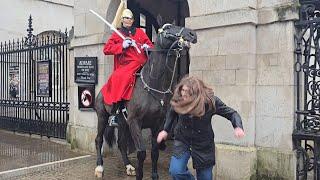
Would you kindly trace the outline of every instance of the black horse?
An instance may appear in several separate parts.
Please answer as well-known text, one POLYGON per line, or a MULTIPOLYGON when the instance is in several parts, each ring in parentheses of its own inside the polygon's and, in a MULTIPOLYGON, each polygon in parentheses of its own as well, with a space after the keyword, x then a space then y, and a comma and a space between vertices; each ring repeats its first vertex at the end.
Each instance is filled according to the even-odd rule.
MULTIPOLYGON (((177 74, 179 61, 189 59, 189 53, 190 43, 196 43, 197 39, 196 33, 190 29, 169 24, 165 24, 159 30, 157 39, 155 43, 155 48, 147 53, 149 57, 147 63, 145 64, 137 78, 133 94, 132 99, 126 103, 127 111, 128 115, 126 120, 123 116, 119 119, 118 136, 118 144, 128 175, 136 175, 136 179, 141 180, 143 176, 143 165, 146 155, 146 146, 143 139, 142 133, 142 129, 150 128, 152 136, 152 149, 151 153, 152 163, 152 179, 158 179, 157 167, 157 163, 159 155, 159 146, 156 141, 157 136, 163 125, 165 116, 172 93, 173 86, 177 83, 177 74), (133 141, 135 150, 137 150, 137 166, 136 173, 127 156, 127 150, 131 141, 133 141)), ((103 134, 111 147, 115 137, 114 128, 107 125, 108 118, 110 114, 112 107, 104 104, 102 93, 100 92, 96 98, 95 107, 98 118, 98 132, 95 140, 97 155, 97 166, 95 170, 95 175, 99 177, 103 176, 103 161, 101 152, 103 141, 103 134)))

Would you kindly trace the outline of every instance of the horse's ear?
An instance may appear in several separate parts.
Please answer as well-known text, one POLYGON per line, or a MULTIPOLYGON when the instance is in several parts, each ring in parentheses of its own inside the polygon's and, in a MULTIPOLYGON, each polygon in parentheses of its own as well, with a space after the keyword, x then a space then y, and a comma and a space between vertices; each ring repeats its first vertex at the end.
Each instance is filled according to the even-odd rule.
POLYGON ((157 20, 159 27, 162 27, 163 23, 162 17, 159 13, 157 16, 157 20))

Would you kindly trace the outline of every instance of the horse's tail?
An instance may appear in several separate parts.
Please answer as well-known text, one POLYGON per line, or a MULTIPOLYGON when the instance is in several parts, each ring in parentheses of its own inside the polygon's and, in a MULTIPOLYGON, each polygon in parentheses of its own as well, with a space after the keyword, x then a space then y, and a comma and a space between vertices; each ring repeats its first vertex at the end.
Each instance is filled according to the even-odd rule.
POLYGON ((104 136, 105 140, 111 149, 113 147, 113 143, 114 145, 116 141, 115 131, 115 127, 107 126, 105 129, 104 136))

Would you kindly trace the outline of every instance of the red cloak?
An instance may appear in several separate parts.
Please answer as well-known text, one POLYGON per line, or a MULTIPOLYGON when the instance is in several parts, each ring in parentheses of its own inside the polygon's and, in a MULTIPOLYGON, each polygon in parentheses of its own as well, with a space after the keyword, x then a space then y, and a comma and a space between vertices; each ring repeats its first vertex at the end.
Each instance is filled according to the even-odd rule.
MULTIPOLYGON (((145 63, 147 61, 147 57, 145 51, 141 49, 141 54, 139 54, 135 48, 131 46, 129 48, 125 49, 122 48, 123 39, 114 32, 106 43, 103 51, 105 55, 114 55, 114 70, 107 82, 102 88, 102 94, 104 98, 104 102, 109 105, 111 105, 122 100, 130 100, 131 98, 136 78, 135 74, 145 63)), ((143 44, 148 44, 152 49, 153 47, 152 43, 142 29, 136 28, 134 35, 129 30, 128 36, 135 41, 139 49, 143 44)))

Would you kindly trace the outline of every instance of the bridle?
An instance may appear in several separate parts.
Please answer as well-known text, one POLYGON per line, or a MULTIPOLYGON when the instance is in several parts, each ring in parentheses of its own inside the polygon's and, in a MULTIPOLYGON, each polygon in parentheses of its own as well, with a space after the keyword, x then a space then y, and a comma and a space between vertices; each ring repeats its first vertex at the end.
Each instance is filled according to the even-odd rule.
MULTIPOLYGON (((175 73, 177 69, 177 63, 181 56, 181 51, 185 48, 184 43, 185 45, 185 42, 181 35, 184 29, 183 27, 178 33, 174 35, 169 33, 168 34, 166 30, 162 30, 164 29, 167 24, 165 24, 162 29, 159 29, 159 37, 160 43, 162 43, 162 39, 171 37, 176 39, 171 45, 169 49, 158 49, 148 50, 151 51, 167 51, 166 58, 165 63, 166 61, 166 66, 172 73, 171 79, 168 88, 164 91, 150 87, 150 85, 145 81, 144 77, 145 67, 147 66, 143 66, 143 67, 140 74, 140 78, 143 84, 145 89, 149 92, 155 92, 163 95, 164 96, 167 94, 173 94, 172 89, 174 78, 175 73), (176 57, 174 63, 173 69, 172 69, 167 65, 168 63, 169 56, 172 51, 174 52, 176 57), (177 44, 177 48, 173 48, 176 46, 177 44)), ((160 99, 160 103, 163 107, 164 103, 163 99, 160 99)), ((150 60, 149 56, 147 51, 146 53, 148 57, 148 61, 150 61, 150 60)))

